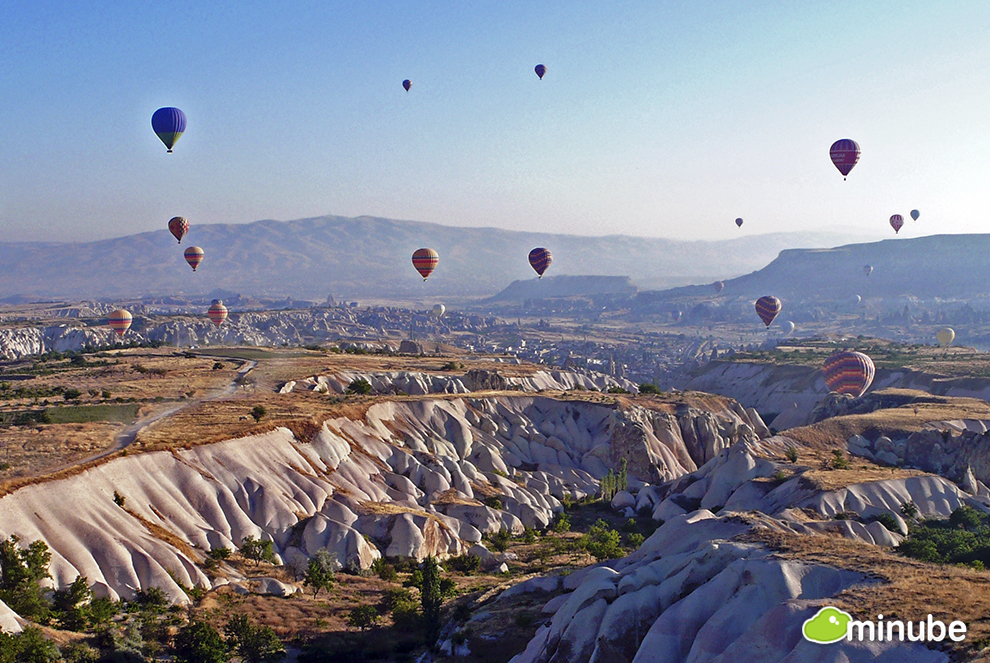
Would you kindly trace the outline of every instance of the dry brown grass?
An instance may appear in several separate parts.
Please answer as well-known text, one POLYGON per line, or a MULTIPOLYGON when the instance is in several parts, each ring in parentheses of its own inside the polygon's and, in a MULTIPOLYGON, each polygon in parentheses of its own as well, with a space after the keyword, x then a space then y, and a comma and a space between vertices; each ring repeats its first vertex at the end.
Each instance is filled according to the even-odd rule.
POLYGON ((990 572, 955 566, 929 564, 900 556, 886 549, 840 538, 799 535, 766 529, 755 529, 739 538, 765 545, 781 557, 856 571, 875 581, 854 586, 837 595, 832 604, 865 619, 875 620, 877 615, 914 621, 924 619, 928 614, 947 623, 957 618, 968 624, 966 641, 960 643, 950 643, 945 647, 956 661, 985 661, 988 657, 980 655, 980 648, 990 643, 990 572))

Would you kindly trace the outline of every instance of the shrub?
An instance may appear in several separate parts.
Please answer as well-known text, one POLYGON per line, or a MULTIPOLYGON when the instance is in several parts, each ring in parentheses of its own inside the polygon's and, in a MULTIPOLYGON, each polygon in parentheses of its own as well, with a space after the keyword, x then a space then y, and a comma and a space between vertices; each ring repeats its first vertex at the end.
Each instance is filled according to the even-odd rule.
POLYGON ((641 546, 645 540, 645 536, 637 532, 635 533, 631 533, 627 535, 626 540, 629 546, 635 549, 641 546))
POLYGON ((563 533, 569 531, 571 527, 571 523, 570 516, 564 512, 560 512, 555 518, 551 527, 555 533, 563 533))
POLYGON ((371 571, 377 575, 382 580, 386 582, 394 583, 398 581, 398 574, 394 566, 386 561, 384 558, 379 558, 374 560, 371 566, 371 571))
POLYGON ((408 608, 410 605, 415 612, 416 605, 411 592, 405 588, 389 588, 384 593, 378 605, 381 612, 384 613, 399 611, 404 607, 408 608))
POLYGON ((468 575, 476 571, 480 568, 481 561, 480 557, 468 554, 451 558, 447 560, 447 567, 463 574, 468 575))
POLYGON ((366 380, 362 378, 358 378, 351 382, 346 389, 346 394, 355 394, 366 395, 372 393, 372 385, 366 380))
POLYGON ((489 496, 484 499, 483 502, 487 507, 497 510, 503 510, 503 505, 502 501, 499 496, 489 496))
POLYGON ((259 404, 253 407, 250 413, 256 422, 260 422, 261 419, 267 414, 267 410, 264 406, 259 404))
POLYGON ((225 364, 223 362, 217 361, 213 364, 213 365, 211 370, 215 371, 219 370, 223 370, 225 368, 225 364))
POLYGON ((901 504, 901 512, 904 517, 910 520, 914 519, 918 516, 919 512, 917 505, 913 501, 909 501, 901 504))
POLYGON ((842 450, 836 449, 832 451, 833 457, 831 460, 831 468, 839 470, 848 469, 849 463, 842 450))
POLYGON ((788 447, 785 453, 785 457, 792 463, 796 463, 799 457, 796 447, 788 447))
POLYGON ((113 500, 116 505, 122 508, 124 507, 126 498, 120 494, 115 489, 113 496, 113 500))
POLYGON ((612 386, 607 389, 607 393, 614 394, 629 394, 630 392, 626 389, 616 386, 612 386))
POLYGON ((639 394, 661 394, 662 392, 658 386, 652 383, 640 383, 639 386, 639 394))
POLYGON ((599 561, 616 558, 622 554, 620 543, 621 538, 619 533, 609 527, 608 523, 602 519, 598 519, 588 532, 579 539, 578 545, 587 551, 599 561))
POLYGON ((978 528, 983 524, 983 520, 977 510, 966 505, 962 505, 950 514, 949 522, 951 526, 968 530, 972 530, 978 528))
POLYGON ((499 532, 489 535, 489 540, 493 549, 499 552, 503 552, 506 550, 511 539, 511 534, 508 530, 503 528, 499 532))
POLYGON ((273 549, 273 542, 270 540, 262 540, 256 539, 252 536, 248 536, 243 540, 239 549, 240 554, 246 558, 255 561, 257 566, 263 560, 274 564, 275 560, 273 549))

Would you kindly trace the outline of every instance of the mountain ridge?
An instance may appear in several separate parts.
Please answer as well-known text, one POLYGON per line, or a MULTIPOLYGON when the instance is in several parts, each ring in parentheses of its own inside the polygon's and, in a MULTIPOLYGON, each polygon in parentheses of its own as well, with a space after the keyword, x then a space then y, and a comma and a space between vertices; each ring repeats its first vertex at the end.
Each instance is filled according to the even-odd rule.
POLYGON ((256 295, 279 295, 322 300, 329 294, 345 298, 388 297, 396 298, 481 297, 493 295, 515 280, 535 277, 525 258, 533 246, 546 246, 555 252, 551 275, 629 276, 641 287, 666 287, 742 274, 767 264, 783 249, 795 246, 831 246, 850 236, 839 233, 780 233, 739 237, 715 242, 675 240, 614 235, 599 237, 447 226, 423 221, 399 221, 369 216, 355 217, 325 216, 290 221, 264 220, 242 224, 193 224, 180 246, 164 229, 87 243, 27 242, 0 242, 0 298, 16 295, 74 298, 116 298, 177 293, 196 294, 219 288, 256 295), (417 278, 409 259, 412 251, 426 245, 440 252, 440 265, 426 284, 417 278), (207 255, 195 274, 183 263, 182 250, 191 244, 201 246, 207 255))

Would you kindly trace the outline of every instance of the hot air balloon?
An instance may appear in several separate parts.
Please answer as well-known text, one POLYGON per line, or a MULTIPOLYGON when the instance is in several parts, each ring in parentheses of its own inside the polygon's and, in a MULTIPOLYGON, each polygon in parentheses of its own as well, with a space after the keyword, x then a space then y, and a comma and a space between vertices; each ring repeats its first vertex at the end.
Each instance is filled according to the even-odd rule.
POLYGON ((411 86, 411 82, 409 79, 405 79, 402 83, 403 88, 408 92, 410 90, 411 86))
POLYGON ((823 365, 823 371, 826 384, 830 391, 841 394, 849 394, 856 398, 862 395, 869 387, 875 375, 875 367, 870 357, 860 352, 848 351, 840 351, 828 356, 823 365))
POLYGON ((914 221, 918 220, 920 216, 920 214, 919 210, 915 209, 910 212, 910 215, 914 221))
POLYGON ((855 306, 857 306, 861 303, 862 299, 861 295, 855 294, 857 295, 853 295, 851 299, 851 303, 855 306))
POLYGON ((189 246, 184 252, 184 257, 186 261, 192 268, 194 272, 202 261, 204 256, 204 250, 197 246, 189 246))
POLYGON ((671 317, 674 322, 679 322, 681 319, 683 314, 681 310, 675 310, 671 312, 671 317))
POLYGON ((899 214, 895 214, 890 217, 889 223, 894 230, 896 235, 903 225, 903 217, 899 214))
POLYGON ((865 275, 869 277, 873 270, 874 269, 872 265, 868 264, 863 266, 863 270, 865 275))
POLYGON ((437 304, 432 307, 432 313, 437 319, 441 318, 445 313, 446 309, 443 304, 437 304))
POLYGON ((948 327, 944 327, 937 332, 936 337, 942 347, 946 347, 951 344, 955 337, 955 333, 953 329, 948 327))
POLYGON ((535 72, 541 80, 546 72, 546 67, 542 64, 538 64, 535 68, 535 72))
POLYGON ((415 268, 420 274, 425 282, 437 266, 439 259, 437 252, 429 248, 420 248, 415 251, 412 257, 412 261, 415 268))
POLYGON ((716 294, 720 293, 724 288, 726 284, 722 281, 718 281, 713 284, 713 287, 716 294))
POLYGON ((848 139, 840 139, 833 143, 830 149, 830 158, 835 166, 845 178, 860 159, 860 147, 854 140, 848 139))
POLYGON ((781 310, 782 306, 781 302, 777 297, 768 295, 760 298, 756 301, 755 308, 757 313, 766 326, 768 328, 781 310))
POLYGON ((118 309, 109 314, 109 325, 118 336, 122 338, 131 325, 132 323, 132 315, 126 310, 122 309, 118 309))
POLYGON ((781 330, 784 336, 788 336, 794 332, 795 328, 795 323, 792 321, 784 321, 781 325, 781 330))
POLYGON ((743 220, 742 218, 737 218, 735 221, 735 225, 736 223, 737 227, 741 227, 743 224, 743 220))
POLYGON ((188 232, 189 224, 185 218, 177 216, 169 220, 168 225, 168 229, 170 232, 177 240, 180 244, 184 235, 188 232))
POLYGON ((529 262, 541 279, 544 273, 552 262, 552 253, 546 248, 539 247, 532 249, 529 253, 529 262))
POLYGON ((219 328, 227 318, 228 311, 222 300, 214 299, 208 311, 208 316, 215 326, 219 328))
POLYGON ((167 153, 172 153, 173 147, 186 128, 186 118, 184 114, 180 109, 172 107, 165 107, 157 109, 152 117, 152 126, 154 131, 167 148, 167 153))

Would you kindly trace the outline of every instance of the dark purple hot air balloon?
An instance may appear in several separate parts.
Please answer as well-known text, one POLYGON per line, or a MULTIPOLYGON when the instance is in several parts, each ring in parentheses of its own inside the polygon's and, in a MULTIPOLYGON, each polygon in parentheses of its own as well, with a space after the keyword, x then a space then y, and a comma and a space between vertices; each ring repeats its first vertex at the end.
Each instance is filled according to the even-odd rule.
POLYGON ((899 214, 895 214, 890 217, 889 223, 894 230, 896 235, 904 224, 903 217, 899 214))
POLYGON ((166 107, 157 109, 152 117, 152 126, 154 131, 167 148, 167 152, 171 153, 174 145, 185 130, 186 126, 186 118, 184 114, 180 109, 172 107, 166 107))
POLYGON ((741 227, 743 224, 743 220, 742 218, 737 218, 735 221, 735 225, 736 223, 737 227, 741 227))
POLYGON ((405 79, 402 83, 403 88, 408 92, 410 90, 411 86, 411 82, 409 79, 405 79))
POLYGON ((768 295, 758 299, 755 305, 756 312, 768 329, 773 321, 782 309, 781 301, 777 297, 768 295))
POLYGON ((546 67, 542 64, 538 64, 535 68, 535 72, 541 80, 546 72, 546 67))
POLYGON ((541 279, 544 273, 552 262, 552 254, 547 248, 538 247, 530 251, 529 256, 529 261, 534 270, 536 271, 541 279))
POLYGON ((840 139, 833 143, 830 149, 830 158, 835 166, 845 178, 856 164, 860 158, 860 147, 853 139, 840 139))

